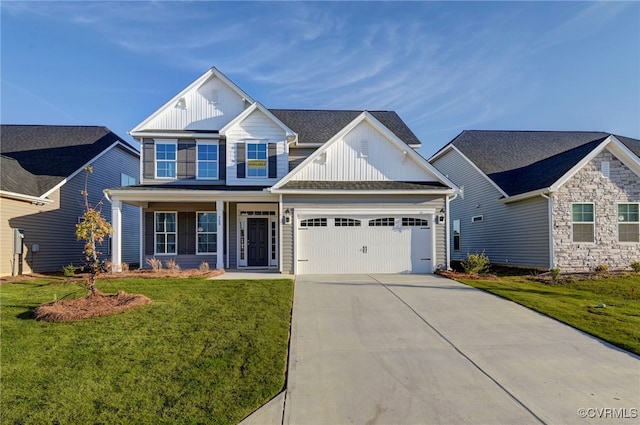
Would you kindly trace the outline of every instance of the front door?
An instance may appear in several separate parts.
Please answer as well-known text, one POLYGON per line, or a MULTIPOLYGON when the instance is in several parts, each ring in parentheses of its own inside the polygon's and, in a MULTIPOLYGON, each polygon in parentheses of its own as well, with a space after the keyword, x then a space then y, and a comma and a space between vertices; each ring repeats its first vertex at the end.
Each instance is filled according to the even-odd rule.
POLYGON ((249 218, 247 221, 248 233, 247 237, 248 253, 248 266, 268 266, 268 246, 268 228, 269 218, 249 218))

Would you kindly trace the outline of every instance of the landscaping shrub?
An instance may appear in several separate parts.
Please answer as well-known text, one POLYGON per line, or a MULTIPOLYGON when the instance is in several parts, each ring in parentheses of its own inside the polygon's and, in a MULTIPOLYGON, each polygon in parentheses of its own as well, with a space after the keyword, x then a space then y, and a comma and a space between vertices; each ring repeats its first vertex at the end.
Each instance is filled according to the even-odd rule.
POLYGON ((63 273, 65 277, 74 277, 75 275, 76 266, 72 265, 74 264, 70 264, 68 265, 63 267, 63 273))
POLYGON ((598 273, 607 274, 609 271, 609 267, 608 265, 603 263, 604 264, 599 264, 599 265, 595 267, 595 272, 598 273))
POLYGON ((640 261, 634 261, 632 262, 631 263, 631 267, 634 271, 635 272, 640 273, 640 261))
POLYGON ((147 258, 146 262, 152 269, 152 270, 156 272, 161 270, 162 268, 162 261, 153 257, 148 259, 147 258))
POLYGON ((468 253, 465 260, 461 261, 461 265, 465 273, 475 275, 484 272, 489 268, 490 262, 489 258, 483 252, 479 254, 478 253, 474 254, 468 253))
POLYGON ((179 271, 180 269, 180 267, 178 263, 172 258, 173 259, 166 260, 165 263, 167 269, 171 271, 179 271))
POLYGON ((207 272, 210 270, 210 266, 209 266, 208 262, 204 261, 202 261, 199 267, 199 270, 202 272, 207 272))
POLYGON ((561 272, 560 268, 557 267, 550 270, 552 278, 553 281, 556 282, 560 276, 561 272))

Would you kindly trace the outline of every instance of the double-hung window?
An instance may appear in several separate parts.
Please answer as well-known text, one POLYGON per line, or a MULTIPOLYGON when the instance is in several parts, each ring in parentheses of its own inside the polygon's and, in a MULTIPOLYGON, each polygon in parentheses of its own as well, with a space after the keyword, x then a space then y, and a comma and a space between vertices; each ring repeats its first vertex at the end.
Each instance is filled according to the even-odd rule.
POLYGON ((620 203, 618 206, 618 238, 619 242, 640 242, 640 204, 636 203, 620 203))
POLYGON ((209 141, 197 141, 197 173, 196 177, 199 179, 218 179, 218 146, 217 142, 209 141))
POLYGON ((247 143, 247 177, 268 177, 268 143, 247 143))
POLYGON ((197 212, 197 254, 213 253, 217 253, 217 216, 215 212, 197 212))
POLYGON ((177 213, 173 212, 155 212, 155 254, 177 254, 177 213))
POLYGON ((572 220, 573 242, 594 242, 594 203, 577 203, 572 205, 572 220))
POLYGON ((176 178, 177 160, 177 143, 173 141, 156 141, 155 148, 156 178, 176 178))

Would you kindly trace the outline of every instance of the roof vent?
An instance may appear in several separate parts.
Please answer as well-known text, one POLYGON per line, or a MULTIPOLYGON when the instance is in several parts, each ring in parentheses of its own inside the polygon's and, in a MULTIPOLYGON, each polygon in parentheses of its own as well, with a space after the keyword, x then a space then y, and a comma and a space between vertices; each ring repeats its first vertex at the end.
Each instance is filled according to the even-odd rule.
POLYGON ((363 140, 361 141, 360 150, 360 157, 363 158, 368 158, 369 156, 369 141, 367 140, 363 140))
POLYGON ((602 161, 601 164, 601 172, 603 177, 605 178, 609 178, 610 174, 610 162, 608 161, 602 161))

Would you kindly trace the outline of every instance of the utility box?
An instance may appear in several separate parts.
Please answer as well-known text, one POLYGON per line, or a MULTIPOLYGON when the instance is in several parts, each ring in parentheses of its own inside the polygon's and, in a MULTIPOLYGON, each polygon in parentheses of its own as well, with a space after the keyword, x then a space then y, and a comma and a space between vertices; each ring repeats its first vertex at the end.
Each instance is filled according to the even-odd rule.
POLYGON ((13 253, 14 255, 18 255, 23 254, 23 250, 24 244, 23 242, 24 238, 24 231, 25 230, 16 228, 15 230, 14 228, 14 233, 13 242, 14 240, 13 249, 13 253))

